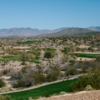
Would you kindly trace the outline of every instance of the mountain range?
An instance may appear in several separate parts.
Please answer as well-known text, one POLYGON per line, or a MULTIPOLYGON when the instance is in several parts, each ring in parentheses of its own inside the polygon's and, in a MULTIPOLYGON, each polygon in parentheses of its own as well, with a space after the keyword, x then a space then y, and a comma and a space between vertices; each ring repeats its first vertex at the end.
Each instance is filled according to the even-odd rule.
POLYGON ((47 36, 51 37, 50 36, 54 37, 52 36, 82 36, 87 35, 100 34, 100 26, 96 27, 95 27, 91 26, 93 27, 83 28, 73 28, 75 27, 70 28, 64 27, 65 28, 60 28, 52 30, 46 29, 40 30, 36 28, 35 29, 29 28, 16 28, 4 29, 0 29, 0 37, 16 36, 29 37, 33 36, 37 36, 42 37, 47 36))
POLYGON ((94 27, 92 26, 87 29, 89 29, 95 31, 100 31, 100 26, 94 27))
POLYGON ((8 29, 0 29, 0 37, 11 36, 25 36, 25 37, 29 36, 33 36, 43 34, 50 33, 54 33, 62 30, 65 28, 61 28, 52 30, 46 29, 40 30, 36 28, 35 29, 29 28, 12 28, 8 29))

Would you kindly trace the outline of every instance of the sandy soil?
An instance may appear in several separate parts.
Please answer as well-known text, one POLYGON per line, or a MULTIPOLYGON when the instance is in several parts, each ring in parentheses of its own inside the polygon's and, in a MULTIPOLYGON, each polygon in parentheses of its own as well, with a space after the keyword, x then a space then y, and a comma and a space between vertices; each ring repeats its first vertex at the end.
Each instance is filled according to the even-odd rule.
POLYGON ((6 65, 2 66, 4 65, 0 64, 0 71, 4 70, 5 69, 9 69, 12 70, 10 69, 19 70, 24 66, 20 64, 22 63, 18 61, 16 61, 12 62, 14 61, 9 61, 6 65))
POLYGON ((90 47, 91 46, 82 45, 78 46, 78 47, 82 49, 85 48, 86 48, 86 49, 90 47))
POLYGON ((37 100, 100 100, 100 90, 95 90, 97 91, 85 91, 71 94, 67 94, 55 96, 47 98, 41 98, 37 100))
POLYGON ((10 76, 1 76, 1 78, 5 80, 8 80, 12 77, 10 76))
POLYGON ((29 46, 22 46, 24 47, 20 46, 12 47, 15 49, 29 49, 31 47, 29 46))
POLYGON ((77 57, 76 61, 92 61, 96 59, 94 58, 87 58, 77 57))
MULTIPOLYGON (((79 48, 83 49, 87 49, 91 46, 81 45, 77 47, 79 47, 79 48)), ((94 50, 98 50, 98 48, 93 48, 94 50)))
MULTIPOLYGON (((4 87, 0 88, 0 93, 10 91, 15 89, 12 88, 12 84, 11 86, 9 79, 12 77, 10 76, 1 76, 1 80, 2 78, 3 80, 6 84, 4 87)), ((1 99, 0 98, 0 100, 1 100, 1 99)))

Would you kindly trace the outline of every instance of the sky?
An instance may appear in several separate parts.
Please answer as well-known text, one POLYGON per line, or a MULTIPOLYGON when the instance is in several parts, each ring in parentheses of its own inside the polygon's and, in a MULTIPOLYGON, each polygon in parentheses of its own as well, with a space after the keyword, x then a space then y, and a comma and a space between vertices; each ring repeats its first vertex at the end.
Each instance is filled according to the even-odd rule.
POLYGON ((0 0, 0 29, 9 28, 17 28, 26 27, 42 29, 54 29, 64 27, 84 27, 82 28, 93 26, 100 26, 100 0, 0 0))

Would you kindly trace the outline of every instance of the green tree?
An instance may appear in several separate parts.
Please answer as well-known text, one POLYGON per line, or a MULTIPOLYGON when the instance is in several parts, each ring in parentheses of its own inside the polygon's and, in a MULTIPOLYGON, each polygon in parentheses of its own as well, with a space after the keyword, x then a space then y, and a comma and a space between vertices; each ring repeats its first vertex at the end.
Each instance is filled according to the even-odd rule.
POLYGON ((50 52, 46 52, 44 55, 44 57, 50 59, 48 58, 52 58, 52 54, 50 52))

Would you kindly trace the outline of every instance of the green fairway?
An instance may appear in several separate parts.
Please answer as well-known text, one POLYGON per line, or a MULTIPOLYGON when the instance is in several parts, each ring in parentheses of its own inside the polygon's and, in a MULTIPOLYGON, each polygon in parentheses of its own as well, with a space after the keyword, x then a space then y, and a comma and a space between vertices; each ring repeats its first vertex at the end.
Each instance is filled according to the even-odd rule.
POLYGON ((60 93, 62 91, 69 92, 70 86, 70 84, 77 81, 77 79, 73 79, 75 80, 69 80, 56 83, 51 84, 49 85, 43 86, 38 88, 25 91, 13 93, 8 94, 6 95, 10 95, 12 99, 10 100, 28 100, 29 97, 31 97, 35 98, 41 96, 47 95, 51 95, 56 93, 60 93))
POLYGON ((35 40, 33 41, 28 41, 22 42, 18 42, 18 44, 31 44, 39 42, 42 42, 40 41, 35 40))
POLYGON ((16 56, 2 56, 2 60, 5 61, 12 61, 10 60, 15 61, 20 61, 22 59, 20 57, 16 56))
MULTIPOLYGON (((1 60, 4 61, 21 61, 21 58, 17 56, 2 56, 1 60)), ((33 62, 37 64, 41 64, 41 62, 35 59, 27 61, 29 62, 33 62)))
POLYGON ((100 54, 90 54, 80 53, 76 53, 74 54, 78 57, 81 57, 92 58, 100 57, 100 54))
POLYGON ((33 62, 37 64, 40 64, 43 63, 37 60, 29 60, 29 62, 33 62))

